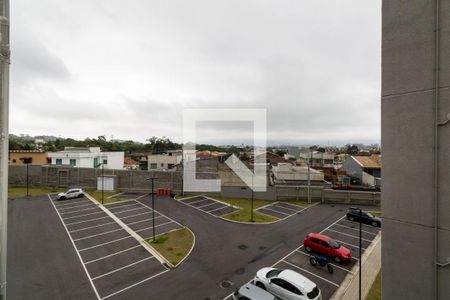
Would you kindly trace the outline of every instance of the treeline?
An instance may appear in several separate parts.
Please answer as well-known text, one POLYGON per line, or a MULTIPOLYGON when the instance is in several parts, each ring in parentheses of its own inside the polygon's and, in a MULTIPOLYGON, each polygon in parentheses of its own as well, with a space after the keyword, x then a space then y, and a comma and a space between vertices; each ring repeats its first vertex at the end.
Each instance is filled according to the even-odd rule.
MULTIPOLYGON (((70 138, 56 138, 54 137, 44 138, 24 136, 9 135, 9 150, 33 150, 40 149, 45 151, 52 152, 64 150, 65 147, 100 147, 102 151, 123 151, 126 153, 162 153, 169 150, 176 150, 182 148, 182 144, 177 143, 164 136, 162 137, 156 137, 154 136, 146 140, 146 143, 135 142, 131 140, 125 141, 107 140, 105 136, 99 136, 96 138, 87 138, 83 140, 77 140, 70 138)), ((206 144, 196 145, 196 149, 202 151, 206 150, 233 153, 237 153, 243 148, 234 147, 224 148, 206 144)))

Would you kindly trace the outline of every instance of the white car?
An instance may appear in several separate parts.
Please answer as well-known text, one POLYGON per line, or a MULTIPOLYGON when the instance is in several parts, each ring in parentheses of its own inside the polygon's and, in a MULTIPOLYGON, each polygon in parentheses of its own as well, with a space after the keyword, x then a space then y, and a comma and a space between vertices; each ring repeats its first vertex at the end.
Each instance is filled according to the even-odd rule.
POLYGON ((75 189, 70 189, 67 191, 63 193, 59 193, 57 196, 57 200, 63 200, 75 198, 79 198, 84 197, 84 191, 80 188, 73 188, 75 189))
POLYGON ((247 283, 234 292, 233 296, 233 300, 280 300, 277 297, 258 287, 251 283, 247 283))
POLYGON ((322 299, 320 290, 315 283, 302 275, 294 271, 288 269, 282 270, 266 267, 258 271, 254 280, 255 284, 259 287, 284 300, 320 300, 322 299))

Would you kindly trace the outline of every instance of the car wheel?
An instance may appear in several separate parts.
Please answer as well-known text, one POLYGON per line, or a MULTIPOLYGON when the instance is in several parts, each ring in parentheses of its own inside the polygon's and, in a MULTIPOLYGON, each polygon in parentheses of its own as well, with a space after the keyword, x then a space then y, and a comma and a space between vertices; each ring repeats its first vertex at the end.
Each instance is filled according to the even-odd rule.
POLYGON ((352 216, 351 215, 348 219, 351 221, 354 221, 354 217, 352 216))
POLYGON ((63 196, 58 199, 60 200, 66 200, 66 198, 67 197, 63 196))
POLYGON ((256 286, 264 290, 266 290, 266 288, 263 283, 259 282, 258 283, 257 281, 256 286))
POLYGON ((372 226, 374 227, 378 227, 378 225, 379 227, 378 222, 372 222, 372 226))
POLYGON ((79 198, 81 198, 85 196, 83 194, 79 194, 78 197, 79 198))
POLYGON ((334 259, 335 262, 337 263, 341 263, 341 260, 339 256, 335 256, 334 259))
POLYGON ((311 252, 312 251, 310 247, 309 246, 305 246, 305 250, 308 252, 311 252))

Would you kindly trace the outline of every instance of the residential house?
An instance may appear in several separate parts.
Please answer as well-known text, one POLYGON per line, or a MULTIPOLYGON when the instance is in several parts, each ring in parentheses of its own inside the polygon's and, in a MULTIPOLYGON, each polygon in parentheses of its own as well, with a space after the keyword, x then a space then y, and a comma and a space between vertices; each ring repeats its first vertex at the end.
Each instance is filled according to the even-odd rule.
POLYGON ((313 168, 309 168, 304 166, 294 166, 288 163, 278 163, 278 165, 272 167, 273 180, 275 184, 287 184, 285 183, 297 184, 306 183, 309 177, 312 184, 324 183, 324 174, 321 172, 313 168))
POLYGON ((183 156, 183 151, 181 150, 172 150, 162 154, 154 154, 148 155, 148 170, 169 170, 173 169, 182 162, 183 156))
POLYGON ((125 157, 124 160, 124 168, 128 170, 139 170, 139 162, 136 161, 129 157, 125 157))
POLYGON ((343 164, 342 169, 350 176, 357 179, 363 185, 374 187, 378 187, 381 186, 381 155, 375 154, 368 156, 351 156, 346 159, 343 164))
POLYGON ((22 165, 27 164, 42 165, 50 163, 50 162, 48 158, 47 152, 39 150, 13 150, 9 151, 9 164, 12 165, 22 165))
POLYGON ((64 151, 54 152, 49 152, 48 155, 52 165, 68 165, 74 167, 95 168, 101 165, 106 169, 124 169, 124 152, 101 152, 100 147, 65 147, 64 151))
POLYGON ((334 159, 335 155, 334 153, 324 152, 324 153, 317 151, 311 151, 307 152, 304 152, 300 153, 300 161, 303 162, 307 163, 309 162, 311 167, 314 168, 320 169, 329 168, 334 168, 334 159))

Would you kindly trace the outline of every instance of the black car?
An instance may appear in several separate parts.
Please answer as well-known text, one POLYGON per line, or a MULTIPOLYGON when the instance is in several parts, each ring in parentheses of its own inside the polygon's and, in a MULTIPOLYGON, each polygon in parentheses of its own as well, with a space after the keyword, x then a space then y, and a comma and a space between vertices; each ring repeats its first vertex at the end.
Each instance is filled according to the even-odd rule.
POLYGON ((361 222, 362 223, 371 225, 375 227, 381 227, 381 219, 372 215, 370 212, 362 211, 361 217, 360 215, 360 211, 358 210, 353 209, 349 209, 346 215, 347 219, 351 221, 361 222))

